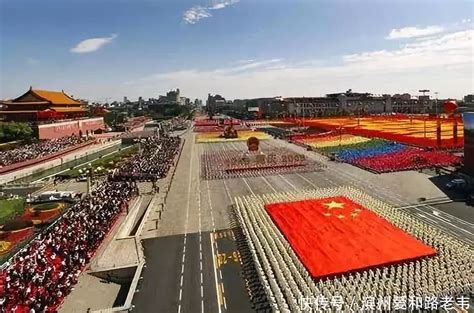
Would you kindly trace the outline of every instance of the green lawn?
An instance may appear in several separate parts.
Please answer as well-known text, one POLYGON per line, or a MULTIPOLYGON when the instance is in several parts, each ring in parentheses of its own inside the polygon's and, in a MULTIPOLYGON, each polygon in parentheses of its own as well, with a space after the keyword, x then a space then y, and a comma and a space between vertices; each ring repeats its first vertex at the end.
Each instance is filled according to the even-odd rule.
MULTIPOLYGON (((101 158, 91 162, 92 167, 95 168, 100 167, 104 168, 109 169, 115 168, 117 163, 125 159, 130 157, 138 152, 138 148, 136 145, 128 148, 125 148, 120 151, 110 155, 106 157, 101 158)), ((62 175, 66 175, 72 178, 77 177, 81 175, 79 171, 80 168, 84 173, 88 167, 87 165, 83 165, 83 166, 70 170, 66 172, 62 173, 62 175)))
POLYGON ((21 199, 4 200, 0 200, 0 224, 2 224, 6 221, 11 219, 18 215, 21 215, 23 212, 25 204, 25 199, 23 198, 19 198, 21 199))

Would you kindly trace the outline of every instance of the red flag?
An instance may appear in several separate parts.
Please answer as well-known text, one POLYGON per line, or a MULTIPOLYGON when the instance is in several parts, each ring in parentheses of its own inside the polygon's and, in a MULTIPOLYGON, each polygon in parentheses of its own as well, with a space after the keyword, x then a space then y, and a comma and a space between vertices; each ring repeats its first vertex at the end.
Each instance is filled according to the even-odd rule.
POLYGON ((343 196, 313 200, 306 200, 294 202, 267 204, 265 208, 277 226, 287 239, 295 252, 314 278, 326 277, 415 259, 425 256, 435 255, 436 251, 379 216, 371 211, 343 196))

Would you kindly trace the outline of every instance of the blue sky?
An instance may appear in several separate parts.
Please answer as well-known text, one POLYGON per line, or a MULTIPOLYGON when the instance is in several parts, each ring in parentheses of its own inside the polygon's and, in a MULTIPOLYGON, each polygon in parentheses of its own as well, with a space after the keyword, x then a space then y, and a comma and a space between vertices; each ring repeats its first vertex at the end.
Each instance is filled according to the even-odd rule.
POLYGON ((460 97, 473 91, 473 1, 450 1, 388 0, 380 1, 346 0, 207 0, 1 0, 1 77, 0 99, 18 96, 31 85, 37 88, 64 90, 77 97, 96 100, 148 97, 156 97, 171 88, 179 87, 185 96, 205 98, 208 92, 221 94, 228 99, 267 96, 317 96, 349 89, 379 93, 416 93, 419 88, 438 91, 440 97, 460 97))

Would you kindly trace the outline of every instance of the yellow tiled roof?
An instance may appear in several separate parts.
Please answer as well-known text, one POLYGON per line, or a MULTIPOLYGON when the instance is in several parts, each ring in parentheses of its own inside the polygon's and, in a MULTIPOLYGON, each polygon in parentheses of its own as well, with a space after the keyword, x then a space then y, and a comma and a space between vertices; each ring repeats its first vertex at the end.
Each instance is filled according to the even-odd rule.
POLYGON ((44 90, 32 89, 31 92, 32 92, 41 98, 46 99, 44 100, 49 101, 53 104, 82 104, 81 102, 74 99, 67 95, 63 92, 53 91, 44 90))
POLYGON ((52 107, 53 110, 57 112, 63 113, 78 112, 85 112, 88 110, 82 107, 52 107))

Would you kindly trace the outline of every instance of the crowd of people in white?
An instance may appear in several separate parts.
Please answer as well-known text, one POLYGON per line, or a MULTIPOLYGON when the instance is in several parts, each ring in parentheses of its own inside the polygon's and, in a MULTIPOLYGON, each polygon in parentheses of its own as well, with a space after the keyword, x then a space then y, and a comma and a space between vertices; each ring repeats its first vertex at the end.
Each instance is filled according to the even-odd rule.
POLYGON ((9 165, 45 156, 59 152, 63 150, 87 141, 88 139, 76 136, 69 136, 71 137, 66 137, 48 140, 40 141, 36 143, 27 144, 17 148, 9 150, 4 151, 0 151, 0 168, 9 165))

